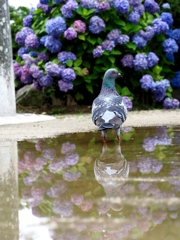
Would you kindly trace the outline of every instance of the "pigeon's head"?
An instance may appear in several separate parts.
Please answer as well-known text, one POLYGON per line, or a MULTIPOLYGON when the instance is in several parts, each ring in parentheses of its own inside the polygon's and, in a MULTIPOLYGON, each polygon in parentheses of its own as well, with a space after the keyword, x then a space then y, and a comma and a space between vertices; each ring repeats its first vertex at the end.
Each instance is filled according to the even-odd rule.
POLYGON ((110 81, 110 79, 114 80, 119 77, 123 77, 122 76, 117 70, 118 69, 112 68, 110 69, 109 69, 105 72, 104 79, 109 79, 110 81))

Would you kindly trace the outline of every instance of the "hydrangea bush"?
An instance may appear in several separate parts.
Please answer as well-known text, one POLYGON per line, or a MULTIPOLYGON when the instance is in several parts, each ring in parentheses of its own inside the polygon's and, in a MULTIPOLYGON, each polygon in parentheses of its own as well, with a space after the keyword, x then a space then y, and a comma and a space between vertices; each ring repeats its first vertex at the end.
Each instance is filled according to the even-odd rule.
POLYGON ((179 104, 178 100, 172 100, 172 87, 180 88, 180 71, 175 73, 172 69, 175 60, 174 55, 178 50, 180 41, 180 29, 174 29, 170 5, 166 2, 160 6, 156 1, 152 0, 85 0, 39 0, 36 9, 31 9, 30 13, 23 20, 23 27, 16 35, 15 40, 19 46, 18 55, 14 64, 14 71, 16 80, 25 84, 34 84, 34 87, 39 90, 43 89, 48 93, 61 97, 69 91, 77 101, 88 98, 87 102, 96 96, 100 89, 104 72, 109 68, 114 67, 118 69, 124 77, 122 81, 117 83, 117 90, 122 96, 126 96, 126 100, 129 104, 129 109, 132 109, 133 92, 141 86, 144 90, 152 92, 155 102, 159 102, 163 101, 164 108, 178 108, 179 104))

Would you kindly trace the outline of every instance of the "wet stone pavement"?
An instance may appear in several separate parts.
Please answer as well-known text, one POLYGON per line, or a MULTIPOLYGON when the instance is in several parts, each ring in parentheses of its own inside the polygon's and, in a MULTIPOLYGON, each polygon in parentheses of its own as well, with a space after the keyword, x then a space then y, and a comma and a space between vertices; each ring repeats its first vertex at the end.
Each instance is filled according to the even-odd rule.
POLYGON ((16 174, 8 171, 1 180, 1 186, 3 181, 4 190, 0 192, 3 203, 3 209, 0 209, 1 232, 6 238, 0 237, 0 239, 41 240, 114 240, 127 240, 131 239, 146 240, 166 239, 171 240, 179 240, 180 231, 180 129, 167 127, 147 128, 123 128, 120 146, 117 142, 114 132, 109 132, 107 144, 103 144, 100 132, 70 134, 62 135, 56 138, 52 138, 15 142, 10 147, 6 142, 6 156, 10 158, 9 162, 11 163, 12 156, 7 154, 7 149, 10 149, 11 153, 18 156, 18 185, 19 192, 17 196, 17 187, 16 174), (10 181, 13 188, 7 188, 10 181), (19 223, 16 215, 19 211, 19 223))

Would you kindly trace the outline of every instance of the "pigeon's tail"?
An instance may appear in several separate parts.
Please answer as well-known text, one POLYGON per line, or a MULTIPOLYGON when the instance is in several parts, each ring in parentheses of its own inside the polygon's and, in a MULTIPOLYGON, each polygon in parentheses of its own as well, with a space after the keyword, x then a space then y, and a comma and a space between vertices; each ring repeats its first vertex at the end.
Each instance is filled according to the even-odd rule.
POLYGON ((98 130, 101 131, 106 129, 110 129, 114 128, 115 125, 111 123, 103 123, 99 126, 98 130))

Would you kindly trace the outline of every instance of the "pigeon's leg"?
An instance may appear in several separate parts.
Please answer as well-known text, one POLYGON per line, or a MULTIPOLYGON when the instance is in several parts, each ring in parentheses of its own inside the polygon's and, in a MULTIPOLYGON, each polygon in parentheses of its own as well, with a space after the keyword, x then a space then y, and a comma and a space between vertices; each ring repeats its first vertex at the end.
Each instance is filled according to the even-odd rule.
POLYGON ((120 139, 121 141, 120 136, 120 127, 116 129, 115 128, 116 135, 119 143, 120 143, 120 139))
POLYGON ((102 132, 103 142, 106 143, 107 141, 107 130, 106 129, 102 130, 102 132))

